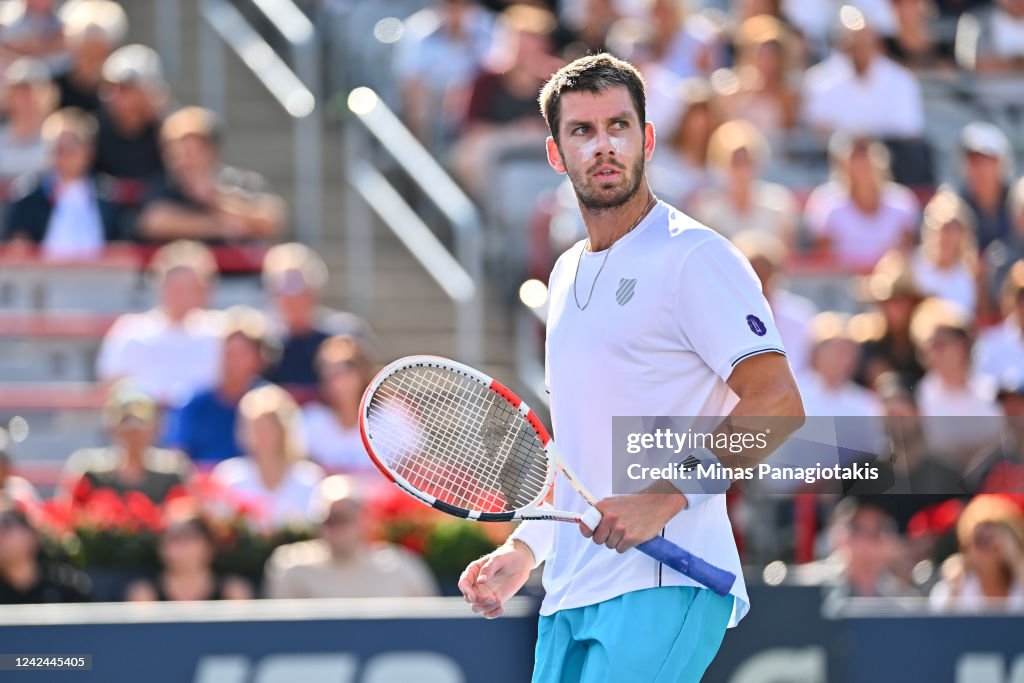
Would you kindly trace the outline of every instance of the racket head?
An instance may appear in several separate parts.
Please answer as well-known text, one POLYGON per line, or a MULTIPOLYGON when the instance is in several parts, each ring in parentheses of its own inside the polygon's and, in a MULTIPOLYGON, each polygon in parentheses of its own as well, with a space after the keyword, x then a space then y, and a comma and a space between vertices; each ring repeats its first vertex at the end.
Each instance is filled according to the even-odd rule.
POLYGON ((418 355, 401 358, 386 366, 374 377, 364 393, 359 410, 359 429, 368 454, 379 471, 406 493, 428 505, 452 515, 482 521, 506 521, 523 517, 523 512, 536 508, 550 491, 554 478, 554 466, 548 450, 552 439, 535 413, 512 391, 484 373, 463 364, 437 356, 418 355))

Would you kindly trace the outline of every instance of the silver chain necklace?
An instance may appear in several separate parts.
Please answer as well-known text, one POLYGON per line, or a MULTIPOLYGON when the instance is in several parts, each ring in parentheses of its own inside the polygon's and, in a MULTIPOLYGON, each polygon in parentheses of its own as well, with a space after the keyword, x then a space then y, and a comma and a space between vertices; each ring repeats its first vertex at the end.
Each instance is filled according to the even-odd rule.
MULTIPOLYGON (((591 301, 596 284, 608 259, 611 250, 618 241, 614 242, 605 250, 605 254, 597 273, 592 283, 586 302, 581 305, 578 297, 577 288, 577 283, 580 266, 584 252, 590 247, 590 239, 588 235, 587 241, 580 253, 576 267, 573 284, 573 292, 576 305, 578 310, 582 311, 586 309, 591 301)), ((619 238, 620 240, 631 232, 643 219, 657 201, 657 197, 652 192, 652 197, 650 201, 629 229, 619 238)))

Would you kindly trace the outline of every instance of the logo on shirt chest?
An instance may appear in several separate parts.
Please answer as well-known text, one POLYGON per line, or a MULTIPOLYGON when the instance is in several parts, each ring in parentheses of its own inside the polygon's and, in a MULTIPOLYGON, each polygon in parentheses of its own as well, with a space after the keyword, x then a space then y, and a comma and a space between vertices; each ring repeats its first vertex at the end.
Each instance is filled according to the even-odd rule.
POLYGON ((634 296, 637 279, 635 278, 621 278, 618 287, 615 297, 617 302, 621 306, 623 306, 629 302, 634 296))

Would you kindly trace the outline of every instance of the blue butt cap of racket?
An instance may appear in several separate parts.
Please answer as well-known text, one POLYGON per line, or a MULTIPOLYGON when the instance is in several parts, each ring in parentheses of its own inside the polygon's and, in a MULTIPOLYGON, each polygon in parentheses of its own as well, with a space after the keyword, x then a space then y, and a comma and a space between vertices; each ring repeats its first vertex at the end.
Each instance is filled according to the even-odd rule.
POLYGON ((702 559, 680 548, 660 535, 636 547, 642 552, 672 568, 706 587, 722 597, 729 594, 736 580, 736 575, 730 572, 714 566, 702 559))

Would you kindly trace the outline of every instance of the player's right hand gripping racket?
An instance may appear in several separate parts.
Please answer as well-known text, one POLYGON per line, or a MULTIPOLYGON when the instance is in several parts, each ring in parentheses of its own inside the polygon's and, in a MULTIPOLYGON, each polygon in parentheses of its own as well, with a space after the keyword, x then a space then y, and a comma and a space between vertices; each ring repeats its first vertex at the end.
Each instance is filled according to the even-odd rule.
MULTIPOLYGON (((519 397, 495 380, 474 369, 447 359, 431 356, 410 356, 391 363, 372 380, 361 401, 359 422, 363 440, 376 467, 407 494, 432 507, 458 517, 482 521, 500 521, 541 519, 585 524, 593 530, 600 523, 601 513, 593 506, 598 500, 581 484, 564 463, 544 425, 519 397), (583 514, 539 508, 553 486, 556 467, 591 507, 583 514)), ((736 575, 714 566, 660 536, 638 545, 637 549, 723 596, 730 592, 736 575)))

